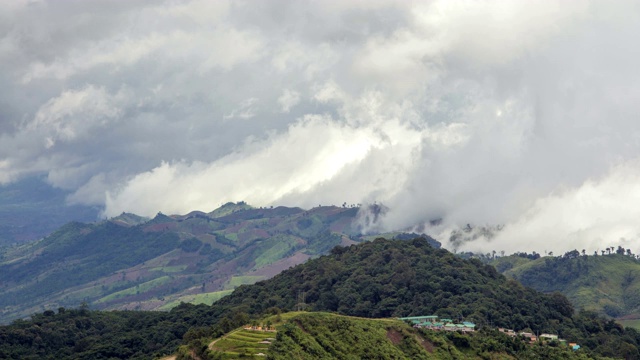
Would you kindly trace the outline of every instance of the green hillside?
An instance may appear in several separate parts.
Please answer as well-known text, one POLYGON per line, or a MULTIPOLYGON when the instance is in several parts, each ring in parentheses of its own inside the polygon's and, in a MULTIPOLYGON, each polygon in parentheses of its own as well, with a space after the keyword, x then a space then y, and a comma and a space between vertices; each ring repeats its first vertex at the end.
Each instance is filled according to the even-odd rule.
MULTIPOLYGON (((519 338, 513 338, 494 330, 484 330, 472 333, 438 332, 414 328, 398 319, 368 319, 321 312, 291 312, 268 317, 254 323, 261 327, 241 327, 212 340, 204 340, 197 357, 204 359, 257 359, 264 358, 276 360, 281 359, 429 359, 586 359, 596 358, 590 351, 574 351, 566 345, 543 343, 532 346, 519 338), (277 329, 277 332, 261 330, 265 322, 270 324, 270 329, 277 329)), ((194 352, 186 345, 178 350, 178 359, 193 359, 194 352)))
POLYGON ((329 256, 324 256, 283 272, 268 281, 262 281, 250 286, 240 286, 233 294, 218 301, 217 306, 239 307, 250 313, 261 313, 274 306, 287 311, 300 307, 315 311, 333 311, 347 315, 376 318, 383 317, 398 317, 425 314, 435 314, 448 318, 463 318, 482 324, 491 324, 518 329, 530 328, 536 331, 554 331, 552 323, 565 321, 574 313, 571 304, 561 295, 547 296, 525 287, 514 281, 509 281, 492 267, 475 260, 464 260, 445 250, 432 248, 426 240, 390 241, 380 239, 355 246, 334 248, 329 256))
POLYGON ((276 340, 268 350, 268 359, 355 359, 527 359, 586 359, 595 357, 591 353, 574 351, 565 346, 536 345, 530 346, 518 338, 511 338, 494 330, 481 331, 465 334, 416 329, 398 320, 388 319, 369 319, 349 317, 326 313, 307 313, 295 316, 284 324, 278 327, 278 334, 276 340))
POLYGON ((240 287, 211 306, 182 304, 168 312, 111 312, 79 310, 46 311, 27 321, 20 320, 9 326, 0 326, 0 357, 10 359, 94 359, 151 358, 176 352, 179 343, 178 358, 207 359, 225 358, 223 354, 210 354, 211 350, 253 356, 267 347, 248 333, 229 333, 241 326, 282 324, 268 349, 267 358, 339 358, 351 348, 359 358, 374 357, 371 350, 390 355, 381 358, 489 359, 538 358, 564 359, 571 355, 558 343, 528 345, 521 340, 497 333, 496 327, 505 327, 518 331, 557 334, 560 338, 582 345, 575 355, 584 358, 608 357, 634 359, 639 358, 640 333, 633 329, 627 329, 592 312, 575 312, 568 300, 560 294, 545 295, 506 278, 492 267, 475 260, 464 260, 447 251, 431 247, 426 239, 400 240, 379 240, 333 249, 329 255, 319 257, 285 271, 271 279, 240 287), (401 316, 425 314, 476 322, 478 331, 474 335, 416 330, 392 319, 401 316), (297 309, 331 312, 335 314, 281 314, 297 309), (226 340, 212 345, 212 341, 221 338, 226 340), (389 318, 385 320, 360 319, 364 318, 389 318))
POLYGON ((259 358, 268 352, 271 342, 274 341, 275 333, 267 331, 240 328, 235 330, 228 334, 226 334, 221 338, 214 340, 209 346, 210 352, 225 358, 259 358))
POLYGON ((499 274, 493 267, 476 260, 464 260, 445 250, 432 248, 426 240, 392 241, 379 239, 374 241, 344 248, 334 248, 330 254, 285 271, 271 279, 248 286, 241 286, 230 295, 215 303, 214 308, 222 313, 244 313, 254 316, 279 309, 286 311, 301 309, 312 311, 330 311, 345 315, 372 318, 435 314, 442 317, 472 321, 482 327, 494 328, 499 327, 543 333, 556 334, 570 342, 576 342, 602 356, 621 356, 622 353, 640 357, 637 348, 640 335, 633 329, 626 330, 614 322, 599 317, 593 312, 575 312, 571 303, 559 293, 546 295, 524 286, 499 274), (623 339, 619 334, 627 334, 623 339))
MULTIPOLYGON (((337 245, 348 245, 368 240, 359 236, 354 221, 359 209, 329 206, 305 210, 298 208, 254 208, 242 202, 226 204, 210 213, 195 211, 185 215, 169 215, 159 214, 150 220, 131 214, 124 213, 108 221, 93 224, 69 223, 42 240, 0 250, 0 323, 46 310, 61 307, 76 307, 85 302, 95 309, 167 310, 183 301, 211 303, 241 285, 269 278, 283 270, 325 253, 337 245)), ((431 239, 433 245, 440 246, 435 240, 431 239)))
POLYGON ((543 257, 533 260, 514 255, 497 259, 492 263, 508 277, 514 278, 525 285, 544 292, 561 292, 569 298, 576 308, 595 311, 613 317, 640 317, 640 262, 635 257, 616 253, 608 255, 586 256, 574 251, 558 257, 543 257))

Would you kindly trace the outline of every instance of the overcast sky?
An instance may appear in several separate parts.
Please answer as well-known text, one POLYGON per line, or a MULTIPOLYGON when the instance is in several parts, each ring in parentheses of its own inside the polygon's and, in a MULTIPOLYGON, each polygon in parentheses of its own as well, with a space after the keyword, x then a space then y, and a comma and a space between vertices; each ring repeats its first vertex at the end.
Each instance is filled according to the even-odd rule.
POLYGON ((6 184, 43 173, 51 185, 71 192, 68 202, 102 206, 107 217, 126 211, 148 216, 213 209, 226 202, 243 200, 255 206, 282 205, 306 207, 379 202, 391 208, 381 226, 386 229, 399 229, 443 217, 443 226, 429 230, 440 235, 459 225, 505 224, 505 230, 488 244, 481 240, 469 245, 469 250, 594 250, 620 245, 640 253, 640 7, 638 1, 418 1, 85 1, 12 1, 0 1, 0 183, 6 184))

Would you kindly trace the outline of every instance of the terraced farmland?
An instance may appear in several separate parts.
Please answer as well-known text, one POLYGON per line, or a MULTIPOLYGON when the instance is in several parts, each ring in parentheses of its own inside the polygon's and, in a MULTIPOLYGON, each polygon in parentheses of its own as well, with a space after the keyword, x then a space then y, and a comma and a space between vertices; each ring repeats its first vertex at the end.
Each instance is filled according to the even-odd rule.
POLYGON ((213 351, 222 353, 223 359, 250 358, 264 358, 272 341, 274 341, 276 335, 275 331, 266 331, 247 329, 239 329, 230 333, 219 339, 215 340, 209 345, 209 349, 213 351))

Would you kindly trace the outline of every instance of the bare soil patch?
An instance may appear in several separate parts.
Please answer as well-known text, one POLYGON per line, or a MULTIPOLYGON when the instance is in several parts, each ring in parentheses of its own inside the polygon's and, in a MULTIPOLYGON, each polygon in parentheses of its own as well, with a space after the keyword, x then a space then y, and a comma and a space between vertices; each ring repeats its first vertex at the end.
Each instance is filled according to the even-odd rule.
POLYGON ((398 331, 394 329, 388 329, 386 336, 394 345, 397 345, 401 343, 403 338, 403 335, 398 331))
POLYGON ((419 336, 417 336, 417 339, 419 343, 427 352, 432 353, 434 352, 434 344, 429 341, 419 336))

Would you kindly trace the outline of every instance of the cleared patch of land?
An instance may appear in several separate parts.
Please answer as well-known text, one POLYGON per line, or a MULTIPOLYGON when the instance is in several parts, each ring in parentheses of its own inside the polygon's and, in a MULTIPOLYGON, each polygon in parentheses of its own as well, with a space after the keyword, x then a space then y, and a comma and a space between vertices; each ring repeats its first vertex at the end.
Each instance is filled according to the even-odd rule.
POLYGON ((203 304, 210 305, 217 301, 223 297, 230 294, 234 290, 224 290, 222 291, 182 296, 163 305, 158 310, 169 310, 177 306, 182 302, 186 303, 199 304, 203 304))

